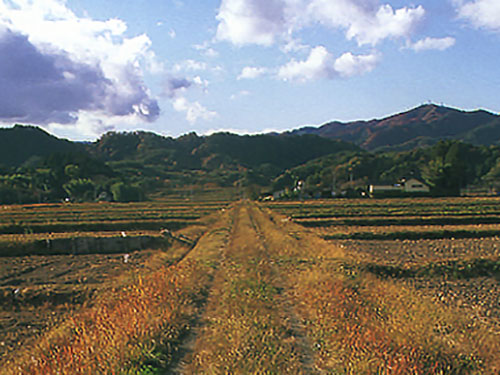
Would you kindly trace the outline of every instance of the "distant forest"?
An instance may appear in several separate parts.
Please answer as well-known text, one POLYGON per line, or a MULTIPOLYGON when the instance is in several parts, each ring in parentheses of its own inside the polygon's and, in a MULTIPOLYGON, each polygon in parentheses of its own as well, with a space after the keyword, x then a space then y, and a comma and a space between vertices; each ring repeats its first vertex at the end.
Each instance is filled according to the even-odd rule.
POLYGON ((308 134, 299 135, 277 134, 242 136, 226 133, 201 136, 191 133, 174 139, 147 132, 107 133, 94 143, 71 142, 53 137, 36 126, 18 126, 0 130, 0 204, 54 202, 63 200, 80 201, 110 200, 120 202, 137 201, 176 193, 188 189, 239 189, 248 197, 253 198, 283 190, 284 196, 293 197, 298 181, 302 181, 309 196, 331 196, 332 190, 347 196, 358 196, 371 183, 395 183, 402 178, 416 177, 430 186, 432 196, 459 195, 462 188, 473 186, 479 189, 491 190, 500 184, 500 147, 495 145, 474 145, 455 140, 442 140, 432 145, 401 151, 369 151, 349 142, 308 134))

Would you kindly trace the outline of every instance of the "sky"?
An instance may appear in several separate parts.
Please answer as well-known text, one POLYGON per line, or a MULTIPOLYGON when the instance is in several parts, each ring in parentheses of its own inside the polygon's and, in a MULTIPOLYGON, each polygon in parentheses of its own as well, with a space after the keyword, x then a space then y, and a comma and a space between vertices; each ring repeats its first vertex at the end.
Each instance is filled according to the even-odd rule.
POLYGON ((385 117, 430 102, 467 110, 482 108, 497 113, 500 109, 500 0, 169 0, 0 0, 0 126, 11 126, 16 123, 38 125, 55 135, 74 140, 96 140, 105 132, 143 130, 174 137, 194 131, 201 135, 224 131, 246 134, 286 130, 307 125, 319 125, 332 120, 347 121, 385 117))

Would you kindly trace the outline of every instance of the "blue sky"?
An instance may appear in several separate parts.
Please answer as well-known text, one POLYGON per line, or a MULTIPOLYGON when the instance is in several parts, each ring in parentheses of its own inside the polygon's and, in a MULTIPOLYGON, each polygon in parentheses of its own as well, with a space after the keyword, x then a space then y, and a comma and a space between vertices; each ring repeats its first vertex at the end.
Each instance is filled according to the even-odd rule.
POLYGON ((281 131, 305 125, 319 125, 331 120, 345 121, 376 118, 403 111, 430 101, 464 109, 482 108, 495 112, 500 111, 500 68, 500 1, 496 0, 231 0, 129 0, 0 0, 0 124, 7 126, 17 123, 40 125, 53 134, 77 140, 94 140, 107 131, 147 130, 175 137, 193 130, 201 135, 223 130, 241 133, 253 133, 274 130, 281 131))

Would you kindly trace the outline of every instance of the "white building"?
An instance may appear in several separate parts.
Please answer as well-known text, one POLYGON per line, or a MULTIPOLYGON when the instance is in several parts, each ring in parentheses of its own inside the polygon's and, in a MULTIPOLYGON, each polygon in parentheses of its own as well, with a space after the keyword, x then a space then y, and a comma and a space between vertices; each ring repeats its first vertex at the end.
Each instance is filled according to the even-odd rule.
POLYGON ((431 189, 427 185, 420 181, 414 178, 407 179, 409 180, 404 179, 399 183, 392 185, 369 185, 369 191, 370 195, 377 193, 402 192, 400 193, 429 193, 431 189))

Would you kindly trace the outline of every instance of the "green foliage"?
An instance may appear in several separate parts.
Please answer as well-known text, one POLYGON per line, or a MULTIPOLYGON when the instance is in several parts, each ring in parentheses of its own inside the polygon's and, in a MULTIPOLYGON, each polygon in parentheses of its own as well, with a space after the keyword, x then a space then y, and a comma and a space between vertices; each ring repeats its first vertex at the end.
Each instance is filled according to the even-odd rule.
POLYGON ((56 152, 82 152, 84 148, 83 144, 77 143, 62 139, 58 139, 39 128, 34 126, 17 125, 12 128, 4 128, 0 129, 0 159, 4 165, 9 166, 18 167, 29 160, 36 161, 40 157, 45 157, 56 152))
POLYGON ((473 184, 487 185, 490 189, 500 184, 500 147, 473 146, 454 141, 439 142, 433 146, 401 152, 367 152, 349 143, 315 136, 271 135, 242 136, 226 133, 219 133, 204 137, 190 133, 175 139, 146 132, 108 133, 92 144, 83 144, 60 140, 33 128, 18 127, 9 133, 16 141, 20 135, 49 140, 43 153, 35 152, 24 158, 21 167, 6 158, 4 167, 0 167, 0 181, 3 193, 0 202, 19 203, 57 201, 68 196, 78 200, 92 200, 100 194, 115 195, 117 201, 136 201, 144 199, 145 194, 169 194, 176 190, 192 190, 193 185, 201 189, 224 188, 238 186, 252 196, 263 187, 276 191, 285 190, 292 195, 298 181, 305 181, 306 188, 301 193, 310 196, 331 196, 331 191, 356 196, 371 183, 394 184, 402 178, 414 177, 428 183, 434 195, 458 195, 461 188, 473 184), (66 145, 74 145, 75 152, 67 149, 66 145), (120 183, 116 188, 111 193, 111 187, 120 183), (93 187, 87 182, 92 181, 93 187))
POLYGON ((95 194, 95 185, 93 181, 89 179, 83 178, 73 179, 67 183, 63 185, 63 189, 64 189, 71 199, 79 201, 92 200, 95 194))
POLYGON ((285 173, 273 180, 272 184, 272 188, 274 191, 278 191, 293 187, 296 183, 297 181, 290 171, 286 171, 285 173))
POLYGON ((21 196, 21 192, 17 189, 4 183, 0 183, 0 204, 5 204, 22 203, 21 196))
POLYGON ((402 152, 385 152, 371 153, 364 151, 356 151, 342 152, 313 160, 292 169, 273 180, 280 183, 272 186, 274 190, 293 187, 295 182, 287 177, 294 174, 298 179, 306 181, 307 189, 319 192, 333 188, 337 191, 353 189, 366 188, 368 184, 394 184, 402 178, 416 178, 422 180, 430 186, 434 195, 443 195, 448 196, 459 195, 460 189, 468 185, 486 182, 500 181, 500 159, 499 155, 500 149, 496 147, 474 146, 455 141, 442 141, 431 147, 423 148, 402 152))
POLYGON ((64 171, 65 175, 69 177, 70 178, 75 179, 80 177, 80 167, 77 165, 71 164, 69 164, 65 166, 64 171))
POLYGON ((138 202, 144 200, 144 195, 141 189, 137 186, 129 185, 123 182, 119 182, 111 186, 111 191, 114 201, 121 202, 138 202))

